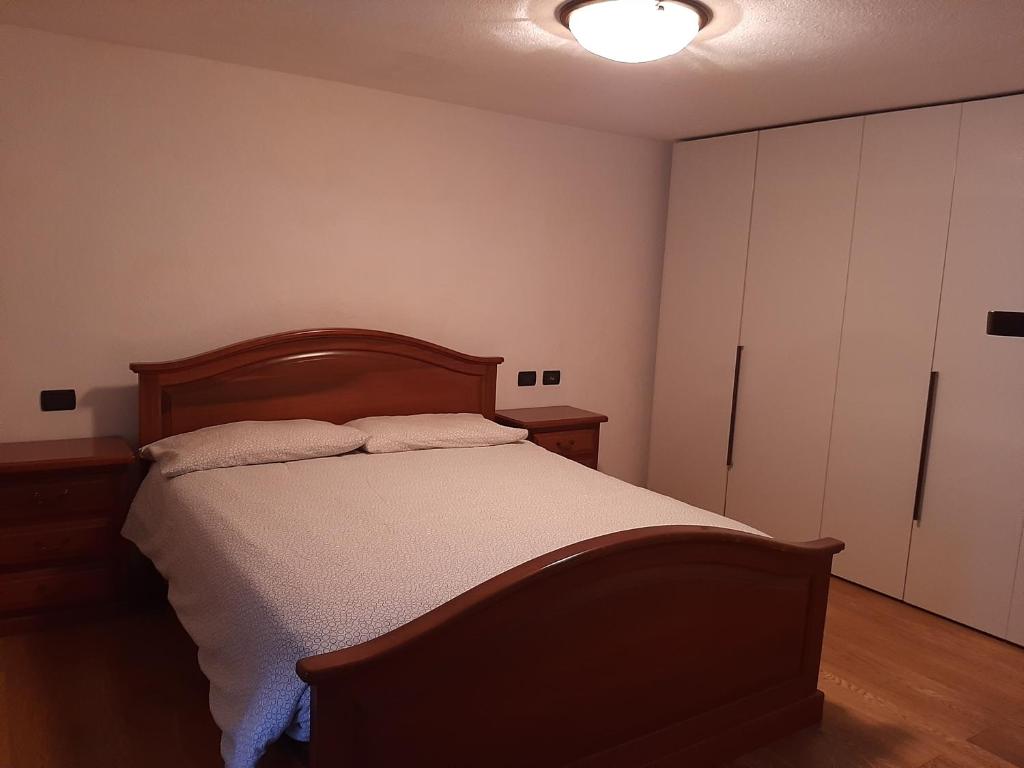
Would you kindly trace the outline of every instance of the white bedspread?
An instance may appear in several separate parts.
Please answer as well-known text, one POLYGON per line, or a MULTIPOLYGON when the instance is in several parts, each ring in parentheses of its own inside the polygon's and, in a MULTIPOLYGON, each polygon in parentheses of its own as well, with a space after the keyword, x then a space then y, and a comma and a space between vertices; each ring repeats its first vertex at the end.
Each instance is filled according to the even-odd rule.
POLYGON ((150 471, 132 506, 123 532, 152 560, 170 584, 169 597, 177 615, 198 646, 200 664, 211 684, 210 705, 222 733, 222 753, 228 768, 252 768, 267 746, 286 732, 297 739, 309 739, 309 691, 293 670, 299 658, 361 643, 385 633, 503 571, 556 548, 605 533, 651 525, 692 524, 753 531, 742 524, 600 474, 527 442, 487 448, 430 450, 378 455, 365 454, 196 472, 168 480, 150 471))

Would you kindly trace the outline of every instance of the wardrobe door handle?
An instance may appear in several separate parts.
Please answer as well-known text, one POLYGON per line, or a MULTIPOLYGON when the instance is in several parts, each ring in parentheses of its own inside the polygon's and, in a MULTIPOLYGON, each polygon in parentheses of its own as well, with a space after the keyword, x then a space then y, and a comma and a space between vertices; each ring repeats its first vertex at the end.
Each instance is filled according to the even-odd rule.
POLYGON ((730 421, 728 439, 726 464, 730 469, 733 465, 733 452, 736 422, 738 392, 743 346, 737 346, 736 350, 730 421))
POLYGON ((933 370, 930 374, 923 431, 913 511, 913 521, 920 523, 923 499, 923 493, 925 484, 930 447, 935 398, 939 373, 933 370))

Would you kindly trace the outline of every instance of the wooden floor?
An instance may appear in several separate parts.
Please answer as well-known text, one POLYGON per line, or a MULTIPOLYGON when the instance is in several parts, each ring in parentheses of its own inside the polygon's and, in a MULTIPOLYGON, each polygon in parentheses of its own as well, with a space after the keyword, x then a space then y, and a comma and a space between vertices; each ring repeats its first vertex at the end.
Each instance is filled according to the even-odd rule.
MULTIPOLYGON (((821 680, 826 699, 824 726, 795 735, 734 762, 731 768, 850 768, 862 766, 904 768, 1024 768, 1024 650, 996 640, 841 581, 833 581, 821 680)), ((169 612, 156 612, 41 633, 0 637, 0 765, 4 768, 213 768, 219 765, 219 734, 208 713, 205 681, 195 663, 193 646, 169 612)), ((292 761, 277 753, 265 762, 280 767, 292 761)))

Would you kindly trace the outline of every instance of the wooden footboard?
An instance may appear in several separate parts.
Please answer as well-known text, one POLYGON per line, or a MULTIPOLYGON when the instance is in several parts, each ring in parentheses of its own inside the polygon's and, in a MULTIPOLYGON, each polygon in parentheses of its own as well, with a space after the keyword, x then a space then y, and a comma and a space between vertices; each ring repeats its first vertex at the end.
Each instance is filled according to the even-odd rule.
POLYGON ((666 526, 619 532, 571 545, 508 571, 386 635, 355 647, 300 660, 297 672, 312 688, 312 737, 309 753, 312 768, 370 768, 410 766, 615 766, 699 766, 716 764, 821 719, 822 696, 817 687, 831 560, 844 546, 831 538, 799 545, 713 528, 666 526))

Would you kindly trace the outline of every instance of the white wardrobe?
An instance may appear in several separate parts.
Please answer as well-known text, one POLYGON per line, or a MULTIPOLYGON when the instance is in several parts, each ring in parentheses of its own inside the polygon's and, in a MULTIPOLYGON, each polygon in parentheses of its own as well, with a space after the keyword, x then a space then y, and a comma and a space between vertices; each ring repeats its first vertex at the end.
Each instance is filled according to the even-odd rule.
POLYGON ((1024 95, 888 113, 680 143, 674 154, 655 381, 649 477, 650 488, 738 519, 780 538, 797 541, 832 535, 848 544, 834 567, 838 575, 1024 645, 1024 338, 990 335, 985 331, 989 311, 1024 311, 1024 95))

